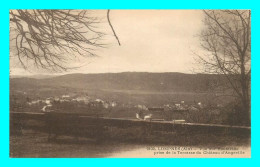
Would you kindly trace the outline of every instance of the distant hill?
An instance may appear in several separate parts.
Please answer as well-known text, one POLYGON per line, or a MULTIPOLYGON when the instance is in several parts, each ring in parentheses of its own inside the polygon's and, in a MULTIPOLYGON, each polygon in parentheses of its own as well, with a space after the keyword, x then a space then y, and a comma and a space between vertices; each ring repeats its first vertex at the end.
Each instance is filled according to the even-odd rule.
POLYGON ((204 74, 194 74, 172 73, 156 73, 134 72, 124 72, 122 73, 113 73, 91 74, 70 74, 59 76, 46 77, 30 78, 21 77, 17 78, 10 78, 10 87, 31 88, 52 87, 64 87, 82 89, 107 90, 115 90, 113 91, 124 90, 148 91, 157 92, 167 92, 171 91, 178 92, 200 92, 209 91, 211 83, 215 82, 217 78, 222 77, 218 75, 204 74))
POLYGON ((28 78, 41 79, 52 78, 57 76, 59 75, 51 75, 40 74, 36 75, 26 75, 28 76, 20 75, 10 75, 10 78, 28 78))
MULTIPOLYGON (((173 102, 179 102, 183 100, 188 103, 192 104, 199 101, 205 103, 211 102, 220 103, 219 101, 216 101, 212 88, 212 84, 222 79, 223 82, 223 76, 219 75, 201 74, 166 73, 156 73, 134 72, 126 72, 122 73, 114 73, 92 74, 70 74, 39 79, 23 77, 19 78, 10 78, 10 97, 21 97, 25 101, 27 96, 31 99, 42 99, 50 97, 59 97, 65 94, 89 95, 90 97, 110 101, 115 101, 124 104, 130 104, 134 105, 141 104, 149 106, 161 106, 165 104, 170 104, 173 102)), ((230 97, 221 97, 221 103, 226 103, 230 101, 230 97)))

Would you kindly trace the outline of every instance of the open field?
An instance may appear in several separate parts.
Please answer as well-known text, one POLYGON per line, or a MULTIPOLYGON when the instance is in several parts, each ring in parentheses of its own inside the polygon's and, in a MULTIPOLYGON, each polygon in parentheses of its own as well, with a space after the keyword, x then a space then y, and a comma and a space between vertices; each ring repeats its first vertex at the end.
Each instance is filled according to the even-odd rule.
POLYGON ((140 151, 144 157, 150 157, 154 156, 154 150, 148 150, 147 147, 151 148, 159 146, 171 147, 175 146, 182 147, 187 147, 198 150, 230 147, 247 151, 248 152, 236 156, 242 156, 250 153, 250 128, 244 127, 233 127, 220 125, 186 124, 175 124, 164 122, 150 122, 134 120, 120 119, 102 118, 75 116, 71 117, 71 113, 67 116, 61 113, 53 115, 55 119, 49 122, 43 114, 21 113, 11 113, 10 154, 11 157, 120 157, 130 152, 133 156, 136 152, 140 151), (57 134, 56 138, 48 138, 50 129, 53 135, 57 134))
MULTIPOLYGON (((44 133, 38 133, 34 131, 29 130, 25 130, 21 136, 10 136, 10 157, 73 157, 105 157, 111 155, 111 153, 119 152, 123 149, 127 149, 124 144, 113 143, 105 144, 98 144, 93 140, 84 138, 78 139, 81 141, 75 142, 75 138, 63 136, 63 137, 54 142, 48 142, 47 137, 48 139, 48 134, 44 133)), ((129 150, 133 149, 133 147, 129 145, 129 150)))
MULTIPOLYGON (((216 148, 216 146, 188 146, 168 144, 164 144, 154 143, 155 144, 144 143, 122 142, 110 140, 99 143, 92 139, 86 138, 80 138, 76 141, 75 138, 66 136, 59 137, 56 141, 48 142, 46 133, 41 133, 30 130, 24 130, 23 135, 17 136, 10 136, 10 157, 41 157, 45 158, 50 157, 56 158, 61 157, 71 157, 69 158, 78 157, 90 157, 88 158, 95 157, 151 157, 155 158, 162 157, 196 157, 195 155, 183 154, 173 154, 167 155, 161 154, 157 154, 159 147, 168 148, 176 147, 182 149, 191 149, 194 151, 198 151, 207 150, 216 148), (157 148, 157 151, 152 151, 147 148, 157 148)), ((222 145, 217 147, 222 149, 229 148, 235 148, 244 151, 244 154, 234 155, 229 154, 225 155, 204 154, 203 157, 250 157, 251 151, 250 144, 245 144, 241 145, 239 144, 229 143, 229 146, 222 145)))

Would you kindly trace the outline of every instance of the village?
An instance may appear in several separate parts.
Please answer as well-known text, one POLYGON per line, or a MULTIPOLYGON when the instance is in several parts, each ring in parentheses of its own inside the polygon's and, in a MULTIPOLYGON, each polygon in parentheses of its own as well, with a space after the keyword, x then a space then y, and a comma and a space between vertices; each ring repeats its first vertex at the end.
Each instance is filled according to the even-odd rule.
POLYGON ((132 118, 140 120, 159 121, 170 121, 185 122, 184 118, 192 112, 197 112, 201 110, 207 106, 201 102, 190 104, 192 103, 185 103, 185 101, 173 102, 171 104, 167 104, 160 106, 147 106, 143 104, 127 104, 112 100, 111 101, 105 100, 98 98, 94 98, 87 95, 71 94, 64 94, 64 95, 52 97, 49 97, 45 99, 27 100, 26 105, 30 107, 40 106, 36 112, 74 112, 91 113, 95 112, 98 113, 103 113, 106 117, 109 113, 110 117, 132 118))
POLYGON ((123 100, 119 98, 108 97, 91 94, 85 91, 83 92, 71 91, 64 93, 54 93, 48 96, 48 94, 34 94, 30 91, 13 90, 11 94, 12 98, 10 102, 12 104, 10 110, 14 112, 27 112, 46 113, 50 112, 69 113, 80 113, 96 115, 104 117, 112 118, 129 119, 151 121, 172 121, 184 123, 207 123, 226 124, 230 118, 229 116, 230 112, 226 112, 223 104, 219 103, 210 104, 203 101, 199 101, 199 99, 191 99, 174 98, 159 104, 150 102, 145 104, 143 100, 134 102, 130 100, 123 100))

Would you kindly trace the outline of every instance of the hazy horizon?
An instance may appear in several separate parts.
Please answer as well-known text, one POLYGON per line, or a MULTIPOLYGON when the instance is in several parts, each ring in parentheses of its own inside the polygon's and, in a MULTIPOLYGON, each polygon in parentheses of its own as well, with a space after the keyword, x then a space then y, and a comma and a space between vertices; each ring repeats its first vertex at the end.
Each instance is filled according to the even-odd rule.
POLYGON ((121 72, 107 72, 91 73, 82 73, 78 72, 70 73, 40 73, 36 74, 38 73, 20 74, 10 74, 10 76, 26 76, 24 77, 29 76, 42 76, 40 75, 45 76, 43 75, 49 76, 47 75, 59 76, 73 74, 113 74, 130 73, 142 73, 159 74, 171 73, 180 74, 203 74, 201 73, 192 73, 176 72, 155 72, 139 71, 123 71, 121 72))

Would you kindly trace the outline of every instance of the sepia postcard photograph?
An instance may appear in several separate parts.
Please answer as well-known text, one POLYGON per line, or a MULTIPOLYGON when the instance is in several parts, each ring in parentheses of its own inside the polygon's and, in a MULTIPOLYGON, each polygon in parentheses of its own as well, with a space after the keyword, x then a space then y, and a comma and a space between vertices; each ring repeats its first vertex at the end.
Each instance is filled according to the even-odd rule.
POLYGON ((103 10, 19 9, 9 9, 9 60, 10 64, 9 87, 10 116, 9 131, 9 158, 15 158, 251 158, 251 10, 119 10, 111 9, 103 10))

